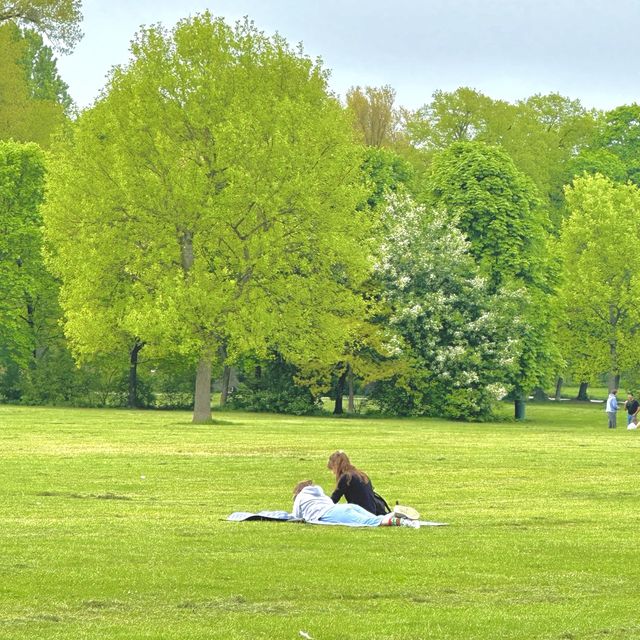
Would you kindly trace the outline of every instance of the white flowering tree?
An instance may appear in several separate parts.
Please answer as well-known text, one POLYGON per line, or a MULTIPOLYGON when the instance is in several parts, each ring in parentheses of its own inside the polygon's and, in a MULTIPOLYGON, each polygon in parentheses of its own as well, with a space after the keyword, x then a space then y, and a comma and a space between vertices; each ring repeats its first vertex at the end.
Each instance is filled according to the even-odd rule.
POLYGON ((415 203, 407 195, 392 195, 387 200, 386 220, 388 235, 383 247, 379 272, 385 282, 392 315, 390 321, 398 336, 398 349, 411 363, 407 373, 388 383, 379 384, 375 392, 376 399, 386 411, 477 420, 490 416, 495 402, 508 392, 508 382, 521 351, 521 322, 513 314, 519 292, 492 288, 487 278, 480 275, 479 268, 471 254, 469 243, 450 218, 436 211, 429 211, 415 203))

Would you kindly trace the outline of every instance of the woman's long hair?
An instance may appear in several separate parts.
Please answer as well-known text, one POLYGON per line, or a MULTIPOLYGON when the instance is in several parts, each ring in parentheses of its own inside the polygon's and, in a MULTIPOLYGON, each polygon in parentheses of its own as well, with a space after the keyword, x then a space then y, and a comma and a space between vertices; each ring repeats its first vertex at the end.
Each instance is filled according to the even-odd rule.
POLYGON ((328 461, 327 468, 333 472, 336 478, 336 484, 338 484, 342 476, 345 476, 347 484, 349 484, 353 476, 356 476, 365 484, 370 482, 368 476, 362 471, 356 468, 350 461, 346 453, 342 451, 336 451, 331 454, 328 461))

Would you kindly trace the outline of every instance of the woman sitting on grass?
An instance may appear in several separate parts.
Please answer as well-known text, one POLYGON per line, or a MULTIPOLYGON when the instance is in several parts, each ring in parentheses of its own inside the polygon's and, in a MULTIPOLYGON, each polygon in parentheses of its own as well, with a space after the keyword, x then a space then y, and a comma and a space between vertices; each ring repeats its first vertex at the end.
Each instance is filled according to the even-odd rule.
POLYGON ((367 474, 355 467, 350 461, 346 453, 342 451, 335 451, 330 456, 326 467, 333 473, 336 479, 336 487, 331 495, 331 500, 336 504, 344 496, 347 502, 358 505, 370 513, 376 513, 376 509, 372 484, 367 474))
POLYGON ((357 527, 402 526, 414 528, 420 528, 420 523, 416 520, 411 520, 405 516, 397 515, 393 513, 377 516, 355 504, 336 504, 325 494, 320 486, 316 485, 310 480, 306 480, 295 485, 293 493, 294 500, 293 507, 293 515, 309 523, 316 524, 341 525, 357 527))
MULTIPOLYGON (((337 504, 343 495, 348 503, 358 505, 370 513, 380 515, 385 512, 377 511, 373 487, 368 475, 353 465, 345 452, 341 451, 335 451, 330 456, 326 467, 333 473, 336 479, 336 487, 331 496, 331 500, 337 504)), ((419 513, 411 507, 396 505, 391 512, 395 515, 407 517, 413 520, 419 519, 419 513)))

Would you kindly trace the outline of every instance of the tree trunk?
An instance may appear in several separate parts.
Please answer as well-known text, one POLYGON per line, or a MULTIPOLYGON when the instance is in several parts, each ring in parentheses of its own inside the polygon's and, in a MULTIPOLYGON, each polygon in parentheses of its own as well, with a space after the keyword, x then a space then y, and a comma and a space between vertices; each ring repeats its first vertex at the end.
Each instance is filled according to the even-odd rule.
POLYGON ((615 390, 619 389, 620 377, 619 373, 610 372, 607 376, 608 386, 608 391, 611 392, 615 390))
POLYGON ((227 352, 226 351, 226 345, 222 344, 219 349, 219 356, 221 361, 223 365, 223 373, 221 383, 221 387, 220 406, 223 407, 226 403, 228 396, 230 377, 230 367, 226 365, 227 352))
POLYGON ((585 381, 581 382, 576 400, 583 401, 588 401, 589 399, 587 392, 589 383, 585 381))
POLYGON ((228 398, 230 380, 231 368, 225 364, 223 372, 221 383, 221 387, 220 406, 224 407, 226 403, 228 398))
POLYGON ((34 347, 32 351, 32 360, 33 358, 32 366, 34 366, 37 359, 37 350, 35 344, 36 343, 35 336, 35 319, 34 321, 35 310, 29 294, 25 291, 25 296, 27 297, 26 310, 26 321, 29 328, 29 337, 33 339, 34 343, 34 347))
MULTIPOLYGON (((211 386, 212 360, 210 355, 202 355, 198 363, 197 368, 194 401, 194 407, 192 423, 205 423, 211 421, 211 386)), ((185 278, 189 273, 193 266, 195 258, 193 243, 193 231, 186 229, 182 229, 180 236, 181 258, 181 264, 185 278)))
POLYGON ((195 391, 193 419, 192 423, 203 423, 211 421, 211 380, 212 364, 211 357, 203 356, 198 363, 197 368, 195 391))
POLYGON ((353 414, 355 413, 354 390, 354 377, 353 372, 349 364, 347 367, 348 394, 348 413, 353 414))
POLYGON ((346 369, 339 378, 336 387, 336 393, 335 404, 333 414, 336 415, 343 415, 343 397, 344 389, 347 373, 346 369))
POLYGON ((563 383, 563 379, 562 377, 558 377, 557 379, 555 393, 555 401, 560 401, 561 399, 561 392, 563 383))
POLYGON ((137 340, 130 352, 130 361, 128 381, 128 408, 135 408, 139 407, 138 388, 138 378, 137 374, 138 358, 138 354, 145 344, 137 340))
MULTIPOLYGON (((611 369, 608 375, 608 390, 611 392, 618 389, 620 380, 619 365, 617 353, 617 341, 614 334, 609 344, 610 348, 610 361, 611 369)), ((614 332, 620 317, 620 313, 614 305, 610 305, 609 312, 610 324, 614 332)))

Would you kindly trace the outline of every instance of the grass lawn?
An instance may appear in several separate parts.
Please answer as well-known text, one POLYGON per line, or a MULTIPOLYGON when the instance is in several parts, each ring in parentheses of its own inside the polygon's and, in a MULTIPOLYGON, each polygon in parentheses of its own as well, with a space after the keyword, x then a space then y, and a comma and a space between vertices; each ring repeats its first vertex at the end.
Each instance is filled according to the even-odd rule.
POLYGON ((526 422, 476 425, 430 420, 305 418, 218 412, 215 426, 193 426, 187 413, 0 407, 0 639, 110 638, 207 639, 299 639, 301 630, 316 640, 538 638, 566 640, 640 638, 640 432, 627 432, 622 411, 617 431, 608 430, 601 404, 528 405, 526 422), (290 493, 295 481, 311 477, 330 490, 333 482, 325 466, 329 452, 342 447, 368 473, 383 496, 417 507, 425 518, 451 523, 444 528, 362 530, 288 523, 227 523, 224 518, 234 510, 291 509, 290 493))
MULTIPOLYGON (((590 399, 604 401, 606 400, 609 392, 607 386, 594 386, 590 385, 587 389, 587 394, 590 399)), ((579 385, 563 385, 561 394, 563 398, 576 399, 579 391, 579 385)), ((627 391, 626 387, 621 385, 621 389, 618 394, 619 401, 622 403, 626 398, 627 391)), ((553 397, 555 390, 552 389, 548 394, 553 397)))

